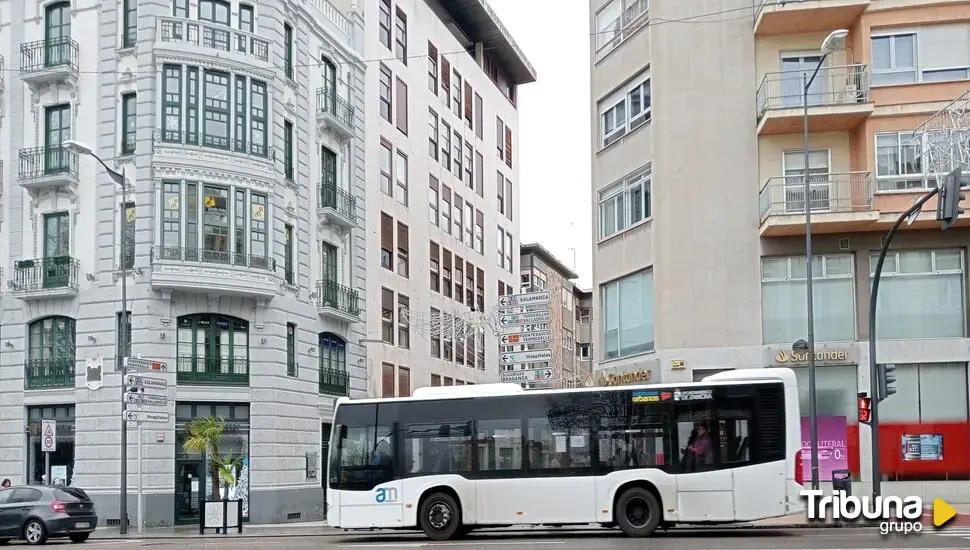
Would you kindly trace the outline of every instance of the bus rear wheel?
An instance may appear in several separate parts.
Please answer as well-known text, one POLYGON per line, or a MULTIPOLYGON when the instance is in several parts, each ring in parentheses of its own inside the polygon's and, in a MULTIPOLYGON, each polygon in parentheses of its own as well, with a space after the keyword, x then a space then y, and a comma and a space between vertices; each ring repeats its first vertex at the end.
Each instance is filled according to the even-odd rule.
POLYGON ((645 537, 651 535, 657 528, 661 519, 661 510, 657 498, 648 490, 638 487, 633 487, 623 492, 616 503, 614 514, 616 523, 627 536, 634 537, 645 537))
POLYGON ((461 510, 454 498, 444 493, 434 493, 424 500, 419 511, 420 517, 420 526, 427 537, 435 541, 445 541, 455 537, 462 525, 461 510))

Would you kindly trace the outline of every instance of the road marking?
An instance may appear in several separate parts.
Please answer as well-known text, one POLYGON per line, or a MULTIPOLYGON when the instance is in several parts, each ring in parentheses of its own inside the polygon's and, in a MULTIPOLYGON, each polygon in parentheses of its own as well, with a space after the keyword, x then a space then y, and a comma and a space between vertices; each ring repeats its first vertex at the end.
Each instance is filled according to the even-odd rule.
POLYGON ((558 545, 565 544, 565 541, 534 541, 530 540, 518 541, 489 541, 468 540, 459 542, 429 542, 407 543, 367 543, 347 545, 343 545, 344 548, 419 548, 469 546, 487 546, 536 545, 558 545))

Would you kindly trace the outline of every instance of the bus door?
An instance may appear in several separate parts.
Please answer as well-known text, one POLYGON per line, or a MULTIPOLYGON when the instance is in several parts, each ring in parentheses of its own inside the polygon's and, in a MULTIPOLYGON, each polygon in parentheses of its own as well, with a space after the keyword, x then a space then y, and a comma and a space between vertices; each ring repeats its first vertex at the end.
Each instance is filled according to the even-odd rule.
POLYGON ((677 501, 678 519, 685 522, 698 521, 733 521, 735 516, 734 509, 734 491, 733 472, 729 469, 722 469, 719 452, 721 442, 715 422, 714 400, 710 389, 679 392, 679 400, 675 402, 676 433, 679 465, 677 480, 677 501))

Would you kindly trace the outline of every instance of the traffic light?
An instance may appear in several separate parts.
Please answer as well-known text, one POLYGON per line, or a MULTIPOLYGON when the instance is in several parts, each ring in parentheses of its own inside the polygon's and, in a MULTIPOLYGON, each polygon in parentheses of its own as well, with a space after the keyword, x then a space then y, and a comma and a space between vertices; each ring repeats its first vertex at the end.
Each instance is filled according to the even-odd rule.
POLYGON ((871 418, 871 398, 864 393, 860 393, 858 397, 858 414, 859 422, 866 423, 870 422, 871 418))
POLYGON ((960 215, 964 213, 964 209, 960 207, 960 203, 966 199, 966 195, 961 192, 961 180, 962 172, 961 168, 957 168, 945 177, 943 185, 940 190, 940 195, 938 202, 937 217, 942 223, 942 229, 945 230, 954 225, 960 215))
POLYGON ((879 392, 877 397, 879 401, 886 399, 897 391, 895 387, 896 377, 890 373, 896 370, 895 365, 891 364, 877 364, 878 386, 879 392))

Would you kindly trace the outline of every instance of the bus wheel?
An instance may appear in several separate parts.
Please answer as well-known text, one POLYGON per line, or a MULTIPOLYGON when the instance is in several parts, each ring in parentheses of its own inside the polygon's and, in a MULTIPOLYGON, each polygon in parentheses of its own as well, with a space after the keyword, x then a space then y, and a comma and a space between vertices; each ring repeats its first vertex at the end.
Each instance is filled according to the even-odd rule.
POLYGON ((661 520, 661 512, 658 500, 650 491, 639 487, 634 487, 624 491, 617 501, 614 513, 617 524, 626 536, 637 537, 645 537, 653 533, 661 520))
POLYGON ((426 536, 435 541, 445 541, 454 537, 461 526, 461 510, 454 498, 444 493, 434 493, 423 501, 420 511, 420 525, 426 536))

